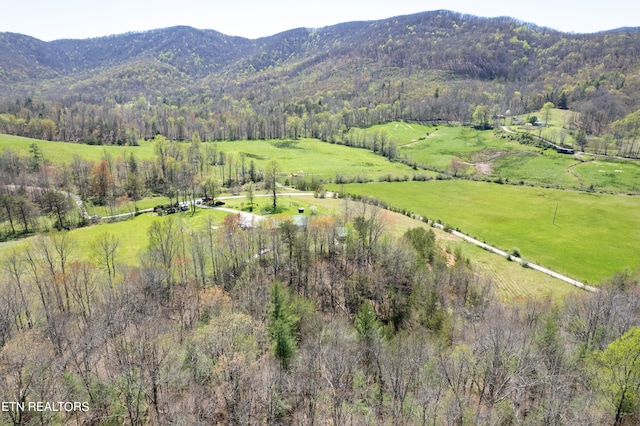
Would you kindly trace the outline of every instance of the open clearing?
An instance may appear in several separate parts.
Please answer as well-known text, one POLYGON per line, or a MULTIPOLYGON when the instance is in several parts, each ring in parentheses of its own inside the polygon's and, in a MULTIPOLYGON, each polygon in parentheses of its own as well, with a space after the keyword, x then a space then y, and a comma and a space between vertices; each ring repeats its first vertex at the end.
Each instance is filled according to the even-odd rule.
POLYGON ((506 250, 517 246, 524 257, 542 266, 548 267, 572 278, 591 283, 596 283, 624 269, 635 270, 640 264, 640 253, 637 249, 637 243, 640 239, 640 198, 495 184, 467 181, 432 181, 428 182, 357 184, 333 187, 338 191, 343 190, 349 193, 372 196, 397 207, 406 209, 434 220, 441 220, 477 239, 506 250))
POLYGON ((98 161, 102 159, 106 153, 110 155, 114 158, 127 156, 133 153, 137 160, 152 160, 154 156, 153 145, 149 142, 141 141, 139 146, 102 146, 88 145, 80 143, 58 142, 54 142, 39 140, 16 136, 0 134, 0 151, 9 148, 28 154, 30 146, 34 142, 41 150, 45 159, 54 164, 69 163, 73 160, 74 155, 78 155, 81 158, 88 160, 98 161))
MULTIPOLYGON (((351 177, 361 176, 376 180, 381 176, 389 175, 396 177, 411 176, 414 171, 409 167, 400 163, 392 162, 365 149, 358 149, 336 144, 332 144, 313 139, 293 140, 245 141, 231 141, 207 142, 206 145, 213 146, 220 152, 224 152, 227 159, 233 158, 234 164, 240 164, 243 156, 247 170, 252 160, 257 168, 262 169, 270 159, 277 159, 284 174, 300 174, 309 178, 314 177, 327 180, 335 178, 336 174, 351 177)), ((153 143, 143 141, 139 147, 108 147, 59 142, 49 142, 5 135, 0 135, 0 150, 10 147, 28 155, 30 143, 35 143, 42 149, 45 159, 55 164, 70 163, 75 155, 88 160, 99 161, 107 153, 114 158, 121 157, 133 153, 137 160, 154 160, 153 143)), ((188 145, 189 141, 181 144, 188 145)))

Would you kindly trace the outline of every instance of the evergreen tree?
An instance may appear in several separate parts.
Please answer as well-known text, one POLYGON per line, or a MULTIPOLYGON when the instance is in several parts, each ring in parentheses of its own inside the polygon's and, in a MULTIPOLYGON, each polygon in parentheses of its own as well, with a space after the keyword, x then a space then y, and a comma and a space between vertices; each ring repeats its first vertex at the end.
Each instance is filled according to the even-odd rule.
POLYGON ((291 301, 287 290, 283 288, 282 284, 276 281, 272 287, 270 297, 270 306, 268 318, 268 330, 272 343, 272 349, 273 353, 280 362, 281 367, 285 370, 289 370, 291 364, 291 360, 296 353, 297 349, 297 341, 295 331, 299 318, 292 313, 291 301))
POLYGON ((563 91, 560 96, 559 100, 558 101, 558 108, 561 109, 565 110, 568 109, 568 105, 566 92, 563 91))

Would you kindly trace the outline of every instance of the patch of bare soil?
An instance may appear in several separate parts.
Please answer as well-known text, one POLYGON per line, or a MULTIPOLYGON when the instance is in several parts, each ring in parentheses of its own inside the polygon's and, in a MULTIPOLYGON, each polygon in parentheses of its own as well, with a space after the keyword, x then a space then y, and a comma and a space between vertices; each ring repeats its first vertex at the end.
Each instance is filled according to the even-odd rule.
POLYGON ((475 162, 474 167, 477 173, 483 175, 489 175, 493 174, 493 167, 491 164, 487 163, 476 163, 475 162))

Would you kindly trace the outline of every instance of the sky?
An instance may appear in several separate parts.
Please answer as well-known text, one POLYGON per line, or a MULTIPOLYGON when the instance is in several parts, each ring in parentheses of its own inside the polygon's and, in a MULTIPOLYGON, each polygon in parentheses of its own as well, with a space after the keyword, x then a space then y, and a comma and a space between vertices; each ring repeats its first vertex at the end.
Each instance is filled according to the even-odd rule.
POLYGON ((267 36, 298 27, 317 28, 351 21, 383 19, 395 16, 442 9, 485 17, 509 16, 526 22, 567 32, 586 33, 618 28, 640 26, 640 2, 636 0, 539 0, 535 1, 493 0, 315 0, 307 1, 277 0, 22 0, 0 0, 0 32, 13 32, 29 35, 45 41, 66 38, 80 39, 181 25, 186 25, 201 29, 213 29, 228 35, 256 38, 267 36))

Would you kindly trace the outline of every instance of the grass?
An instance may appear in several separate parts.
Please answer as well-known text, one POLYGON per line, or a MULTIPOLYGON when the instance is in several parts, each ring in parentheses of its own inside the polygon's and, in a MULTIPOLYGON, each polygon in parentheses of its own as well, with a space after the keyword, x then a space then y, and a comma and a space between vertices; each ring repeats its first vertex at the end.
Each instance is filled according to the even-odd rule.
POLYGON ((424 138, 410 143, 399 146, 398 153, 414 160, 420 164, 426 164, 441 170, 448 170, 452 159, 456 158, 469 162, 488 161, 487 159, 502 153, 516 153, 532 149, 506 139, 496 138, 492 131, 481 131, 467 127, 448 125, 440 125, 438 126, 427 126, 424 138))
MULTIPOLYGON (((87 261, 92 259, 92 243, 101 235, 107 233, 112 234, 120 239, 120 244, 115 262, 134 266, 139 264, 138 254, 148 246, 148 229, 155 220, 165 220, 170 217, 184 222, 189 229, 197 229, 207 225, 208 219, 212 218, 215 224, 219 224, 230 213, 218 211, 214 209, 197 209, 195 215, 190 212, 179 213, 174 215, 160 217, 155 213, 145 213, 131 219, 110 223, 105 223, 69 230, 69 235, 74 241, 73 258, 87 261)), ((16 240, 0 243, 0 253, 29 242, 33 237, 20 240, 16 240)))
MULTIPOLYGON (((464 181, 436 181, 423 183, 413 182, 389 185, 348 186, 350 192, 368 193, 399 207, 408 209, 432 218, 440 218, 465 232, 503 248, 520 247, 525 257, 579 279, 596 282, 624 268, 635 268, 640 262, 640 255, 636 254, 632 243, 638 239, 639 220, 633 209, 640 203, 635 198, 497 185, 464 181), (559 209, 554 225, 553 216, 556 204, 559 209), (610 232, 613 225, 618 233, 610 232)), ((398 154, 444 169, 449 168, 452 158, 459 158, 470 163, 489 162, 494 167, 488 179, 499 177, 512 183, 524 182, 546 187, 591 188, 595 190, 636 194, 640 188, 640 165, 631 161, 593 159, 586 161, 577 157, 517 144, 510 140, 496 137, 494 132, 450 125, 431 126, 403 123, 389 123, 363 130, 368 133, 385 130, 398 147, 398 154)), ((328 181, 339 175, 377 180, 383 176, 412 176, 413 168, 386 159, 367 150, 326 143, 311 139, 262 141, 226 141, 214 143, 219 153, 223 152, 237 163, 244 158, 247 169, 251 160, 259 170, 272 158, 277 158, 284 176, 299 175, 328 181)), ((51 162, 70 162, 75 153, 87 159, 100 159, 106 153, 120 157, 125 152, 134 152, 137 159, 154 159, 152 143, 145 142, 139 147, 104 147, 58 142, 35 141, 31 139, 0 135, 0 149, 10 147, 27 152, 31 143, 37 143, 51 162)), ((294 199, 286 208, 288 215, 297 212, 297 207, 312 208, 312 200, 294 199)), ((89 213, 103 216, 112 213, 106 208, 90 208, 89 213)), ((269 203, 268 198, 256 198, 256 213, 269 203)), ((246 200, 228 201, 231 207, 247 209, 246 200)), ((158 204, 156 199, 137 202, 140 209, 158 204)), ((119 209, 126 211, 132 206, 123 206, 119 209)))
POLYGON ((96 215, 103 216, 110 216, 125 213, 134 212, 136 209, 143 210, 154 207, 158 205, 164 205, 169 204, 170 201, 168 197, 156 196, 158 197, 150 197, 139 200, 136 202, 130 201, 114 206, 104 206, 94 205, 89 202, 84 203, 85 209, 90 216, 96 215))
POLYGON ((586 188, 593 184, 594 190, 610 191, 634 194, 638 194, 640 190, 640 163, 636 161, 610 160, 598 159, 578 164, 573 170, 586 188))
POLYGON ((263 168, 267 161, 271 159, 277 159, 284 175, 298 174, 327 180, 332 179, 338 174, 351 177, 360 175, 375 180, 381 176, 390 175, 399 177, 412 175, 413 170, 409 167, 399 163, 392 162, 367 150, 322 142, 314 139, 294 140, 216 142, 217 148, 228 156, 232 154, 237 162, 243 152, 246 156, 246 166, 252 159, 258 168, 263 168))
POLYGON ((494 163, 494 174, 499 176, 513 183, 523 182, 541 186, 548 186, 570 188, 579 188, 579 182, 577 178, 568 171, 572 165, 578 162, 571 156, 563 155, 551 150, 546 150, 539 153, 530 152, 517 155, 512 155, 500 158, 494 163))
MULTIPOLYGON (((530 297, 550 297, 556 300, 578 290, 559 281, 507 261, 499 256, 493 255, 438 229, 434 229, 441 246, 451 251, 460 246, 464 255, 469 258, 482 274, 490 277, 497 296, 504 301, 518 301, 530 297)), ((88 261, 92 260, 92 244, 101 234, 110 233, 119 238, 121 242, 116 258, 116 263, 134 266, 139 265, 139 254, 148 245, 148 230, 154 221, 171 217, 181 221, 190 229, 203 229, 208 225, 208 221, 211 217, 216 225, 220 224, 228 213, 212 209, 197 209, 195 216, 188 212, 169 216, 159 217, 154 213, 142 214, 132 219, 113 223, 98 224, 69 231, 74 241, 72 259, 88 261)), ((282 204, 285 208, 281 215, 297 214, 297 207, 305 207, 305 214, 332 215, 340 216, 344 209, 344 200, 304 197, 294 198, 283 199, 282 204)), ((409 229, 420 226, 429 226, 422 222, 397 213, 385 211, 380 214, 385 223, 387 232, 399 238, 409 229)), ((0 243, 0 253, 28 242, 28 238, 0 243)), ((241 207, 243 201, 235 200, 224 207, 241 207)), ((268 197, 261 201, 268 202, 268 197)), ((356 207, 352 201, 351 206, 356 207)))
POLYGON ((415 142, 422 138, 426 137, 426 135, 433 132, 435 127, 433 126, 402 122, 394 122, 385 124, 372 126, 363 130, 369 134, 381 131, 386 131, 389 136, 390 140, 395 141, 398 147, 402 147, 415 142))
POLYGON ((428 182, 382 183, 360 185, 354 184, 344 186, 347 192, 373 196, 397 207, 404 208, 435 220, 439 219, 476 238, 503 249, 519 246, 523 256, 538 264, 545 266, 579 280, 596 283, 624 269, 636 269, 640 264, 640 253, 637 249, 637 243, 640 239, 640 198, 495 184, 467 181, 432 181, 428 182))
MULTIPOLYGON (((281 167, 283 175, 301 174, 310 178, 315 177, 327 180, 332 179, 338 174, 348 177, 361 176, 376 180, 381 176, 390 175, 394 177, 412 176, 413 171, 410 167, 387 159, 364 149, 360 149, 326 143, 313 139, 293 140, 245 141, 225 141, 215 142, 218 152, 224 152, 227 159, 231 156, 236 165, 240 163, 242 154, 245 156, 245 167, 248 169, 252 159, 258 169, 263 169, 269 159, 277 159, 281 167)), ((34 142, 42 149, 45 159, 54 164, 70 164, 75 154, 87 160, 100 161, 107 152, 114 158, 121 157, 133 153, 137 160, 154 160, 155 156, 152 143, 143 141, 140 146, 134 147, 94 146, 72 143, 43 141, 7 135, 0 135, 0 150, 11 147, 29 156, 29 146, 34 142)), ((223 173, 218 166, 218 175, 223 173)), ((228 171, 227 164, 224 171, 228 171)))
POLYGON ((29 156, 30 145, 34 143, 42 150, 45 160, 55 164, 70 164, 75 154, 86 160, 100 161, 106 152, 114 158, 122 157, 123 158, 133 153, 137 160, 151 160, 154 156, 153 146, 151 142, 142 141, 139 146, 93 146, 80 143, 56 142, 46 141, 2 134, 0 134, 0 151, 10 147, 29 156))
MULTIPOLYGON (((277 202, 279 214, 292 215, 298 214, 298 208, 304 208, 306 214, 332 215, 332 211, 322 199, 311 196, 297 197, 287 195, 287 192, 278 193, 277 202)), ((272 210, 272 198, 269 196, 254 197, 253 209, 253 213, 258 214, 263 214, 260 212, 266 212, 272 210)), ((224 207, 245 211, 249 212, 249 204, 247 198, 241 198, 237 199, 221 199, 226 203, 224 207)), ((264 192, 259 193, 264 195, 264 192)))
MULTIPOLYGON (((637 194, 640 190, 640 167, 637 162, 611 159, 585 162, 575 156, 558 154, 552 149, 545 150, 519 144, 506 138, 497 137, 493 131, 482 131, 467 127, 448 125, 431 126, 396 122, 372 127, 358 131, 370 136, 379 131, 386 131, 390 139, 396 141, 398 154, 434 169, 448 172, 455 157, 469 164, 465 173, 470 174, 476 172, 472 164, 485 163, 491 166, 491 172, 480 176, 487 179, 499 179, 541 186, 583 190, 588 189, 604 192, 637 194), (624 170, 623 174, 614 170, 624 170)), ((214 144, 238 165, 244 155, 246 169, 252 160, 258 169, 263 169, 269 159, 277 158, 282 170, 282 178, 297 174, 309 179, 314 178, 329 181, 338 176, 376 181, 384 177, 398 178, 411 177, 416 172, 411 167, 388 160, 367 150, 322 142, 314 139, 247 141, 221 141, 214 144)), ((116 158, 132 152, 138 160, 151 160, 155 159, 152 142, 143 142, 137 147, 92 146, 72 143, 42 141, 0 134, 0 150, 11 147, 29 155, 29 145, 34 142, 42 148, 46 159, 54 163, 70 163, 75 155, 94 161, 102 159, 106 153, 116 158)), ((556 120, 568 120, 570 111, 551 110, 551 115, 556 120)), ((222 165, 214 172, 223 175, 222 165)), ((228 164, 223 171, 228 174, 228 164)))
MULTIPOLYGON (((452 159, 457 158, 469 164, 466 174, 474 174, 473 164, 482 163, 490 164, 492 171, 484 177, 488 179, 501 179, 513 183, 525 183, 536 186, 584 190, 589 189, 601 192, 638 194, 640 190, 640 163, 632 160, 608 159, 599 158, 594 161, 588 161, 591 157, 580 158, 572 155, 559 154, 553 149, 543 149, 519 144, 506 138, 497 137, 493 131, 482 131, 466 127, 445 125, 435 126, 415 126, 411 134, 406 128, 395 123, 390 123, 382 126, 373 126, 387 129, 389 133, 396 132, 399 143, 398 153, 428 166, 445 171, 450 169, 452 159)), ((568 120, 572 113, 567 111, 552 110, 550 115, 557 121, 568 120)))
POLYGON ((482 275, 491 279, 491 283, 498 298, 503 302, 523 301, 529 299, 551 298, 553 300, 561 300, 567 296, 582 291, 575 287, 559 280, 528 268, 523 268, 518 262, 510 262, 503 258, 480 248, 468 242, 460 240, 446 242, 452 251, 459 247, 464 256, 472 260, 472 264, 482 275))

